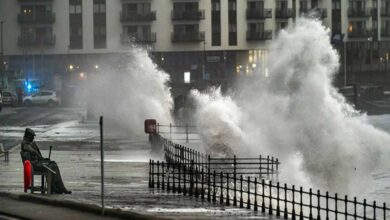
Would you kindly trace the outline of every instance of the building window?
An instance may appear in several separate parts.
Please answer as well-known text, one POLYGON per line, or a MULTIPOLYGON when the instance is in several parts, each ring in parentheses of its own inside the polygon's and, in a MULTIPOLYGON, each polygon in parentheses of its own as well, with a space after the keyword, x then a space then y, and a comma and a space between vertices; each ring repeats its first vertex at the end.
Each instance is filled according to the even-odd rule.
POLYGON ((335 10, 341 10, 341 0, 332 0, 332 9, 335 10))
POLYGON ((211 18, 212 32, 212 46, 220 46, 221 44, 221 19, 220 4, 220 0, 212 0, 212 10, 211 14, 212 20, 211 18))
POLYGON ((82 49, 83 45, 82 21, 82 1, 80 0, 69 0, 69 21, 70 29, 69 27, 70 33, 69 49, 82 49))
POLYGON ((106 38, 107 40, 106 33, 106 1, 104 0, 95 0, 93 1, 94 7, 93 5, 94 13, 94 48, 98 49, 102 48, 106 48, 106 38))
POLYGON ((229 31, 229 45, 233 46, 237 45, 237 17, 236 4, 236 0, 229 0, 228 5, 229 15, 228 13, 229 31))

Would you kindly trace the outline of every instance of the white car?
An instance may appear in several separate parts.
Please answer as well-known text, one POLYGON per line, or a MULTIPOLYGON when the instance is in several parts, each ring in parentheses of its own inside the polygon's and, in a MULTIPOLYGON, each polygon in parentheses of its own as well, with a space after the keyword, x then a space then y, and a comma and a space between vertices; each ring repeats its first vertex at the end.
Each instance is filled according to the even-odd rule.
POLYGON ((55 91, 47 90, 43 90, 41 91, 36 93, 29 96, 25 96, 23 99, 23 103, 25 106, 38 105, 42 105, 55 106, 60 104, 60 99, 57 95, 55 91))

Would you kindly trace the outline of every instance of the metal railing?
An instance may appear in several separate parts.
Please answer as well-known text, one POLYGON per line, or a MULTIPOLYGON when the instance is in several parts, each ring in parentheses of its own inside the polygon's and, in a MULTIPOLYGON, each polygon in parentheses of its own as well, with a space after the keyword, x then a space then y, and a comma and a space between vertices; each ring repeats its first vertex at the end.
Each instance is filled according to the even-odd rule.
MULTIPOLYGON (((311 188, 305 190, 301 187, 275 182, 271 179, 266 180, 264 175, 256 175, 242 173, 237 169, 238 164, 251 165, 252 158, 214 158, 191 149, 163 139, 165 162, 150 160, 149 169, 149 188, 160 188, 167 191, 201 198, 211 202, 251 209, 255 212, 259 211, 287 219, 336 219, 340 218, 347 219, 365 219, 370 220, 383 219, 390 219, 389 210, 385 203, 379 205, 375 201, 368 203, 366 199, 359 200, 355 197, 340 196, 336 193, 332 195, 328 192, 315 191, 311 188)), ((279 163, 277 159, 260 157, 257 165, 267 164, 265 169, 277 173, 279 163), (270 164, 275 164, 276 170, 270 164)), ((246 171, 251 170, 246 167, 246 171)))
POLYGON ((186 125, 174 125, 170 123, 169 125, 163 125, 158 123, 157 126, 157 134, 164 136, 167 139, 171 141, 173 140, 178 141, 185 141, 187 144, 190 141, 201 140, 198 138, 193 137, 198 134, 197 127, 192 125, 184 124, 186 125))

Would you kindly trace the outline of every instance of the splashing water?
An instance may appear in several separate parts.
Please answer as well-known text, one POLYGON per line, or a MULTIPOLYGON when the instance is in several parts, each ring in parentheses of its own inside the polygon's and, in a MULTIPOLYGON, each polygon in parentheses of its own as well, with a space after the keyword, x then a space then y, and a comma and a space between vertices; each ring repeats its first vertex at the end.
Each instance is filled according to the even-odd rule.
POLYGON ((161 123, 171 123, 171 111, 173 103, 169 87, 167 85, 169 78, 168 74, 157 69, 157 67, 150 58, 146 50, 140 48, 134 47, 121 59, 126 59, 124 69, 120 70, 113 64, 107 71, 88 79, 89 85, 87 86, 88 92, 86 97, 90 102, 90 107, 97 114, 104 115, 107 122, 112 125, 111 129, 117 129, 129 135, 134 135, 142 132, 143 123, 146 118, 155 118, 161 123))
POLYGON ((318 187, 322 189, 345 193, 355 193, 369 190, 368 185, 372 181, 371 172, 378 166, 384 166, 379 161, 390 154, 387 147, 390 142, 390 135, 368 124, 365 116, 355 111, 336 90, 331 83, 339 65, 339 57, 336 50, 331 47, 329 40, 329 30, 322 26, 319 21, 303 18, 299 18, 291 29, 280 32, 278 38, 272 43, 269 58, 269 78, 256 74, 246 81, 239 85, 236 93, 229 96, 223 96, 217 88, 207 93, 192 92, 191 97, 196 101, 196 117, 200 132, 208 151, 224 155, 234 154, 243 155, 268 154, 278 157, 282 163, 282 173, 281 180, 300 185, 318 187))

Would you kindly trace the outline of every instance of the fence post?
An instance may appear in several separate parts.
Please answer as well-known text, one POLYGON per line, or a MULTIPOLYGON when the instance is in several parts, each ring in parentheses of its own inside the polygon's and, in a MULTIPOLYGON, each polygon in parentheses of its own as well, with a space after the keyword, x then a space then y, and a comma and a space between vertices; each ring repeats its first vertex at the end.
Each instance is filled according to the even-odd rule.
POLYGON ((373 219, 376 220, 376 201, 374 201, 373 204, 373 219))
POLYGON ((262 179, 262 213, 265 213, 265 181, 266 180, 262 179))
POLYGON ((345 195, 345 202, 344 200, 345 206, 345 220, 349 219, 348 218, 348 209, 347 211, 348 207, 348 197, 349 196, 345 195))
POLYGON ((150 158, 149 163, 149 188, 151 188, 152 184, 151 185, 152 175, 151 169, 152 165, 152 161, 150 158))
POLYGON ((240 208, 243 208, 243 177, 244 176, 240 175, 240 208))
POLYGON ((176 188, 175 181, 176 183, 175 173, 176 173, 175 169, 177 165, 175 161, 174 161, 172 165, 173 172, 172 177, 172 189, 173 193, 176 193, 176 188))
POLYGON ((155 176, 154 169, 154 160, 152 160, 152 181, 151 188, 154 188, 154 174, 155 176))
POLYGON ((272 179, 274 179, 274 157, 271 157, 271 169, 272 179))
POLYGON ((193 190, 193 174, 194 162, 192 158, 191 162, 190 171, 190 182, 189 195, 192 196, 193 190))
POLYGON ((248 175, 247 180, 247 209, 250 209, 250 178, 248 175))
POLYGON ((300 220, 303 220, 304 219, 303 214, 303 189, 301 185, 300 190, 300 220))
POLYGON ((233 202, 233 206, 237 206, 237 202, 236 191, 236 155, 234 155, 234 159, 233 163, 234 167, 233 177, 234 181, 234 189, 233 194, 234 192, 233 202))
POLYGON ((229 189, 229 173, 225 174, 227 175, 226 178, 227 183, 226 190, 227 190, 226 193, 226 205, 229 206, 230 204, 229 189))
POLYGON ((161 162, 162 170, 162 181, 161 185, 162 185, 161 187, 164 191, 165 187, 164 178, 165 174, 164 176, 165 172, 164 167, 164 161, 161 162))
POLYGON ((211 176, 210 169, 208 169, 208 175, 207 173, 208 177, 208 188, 207 186, 208 191, 207 200, 210 201, 211 201, 211 191, 210 193, 211 189, 210 191, 211 187, 211 178, 210 180, 211 176))
POLYGON ((287 201, 287 185, 285 182, 284 187, 284 201, 285 199, 284 204, 284 218, 287 219, 288 217, 287 201))
POLYGON ((295 185, 293 185, 292 188, 292 208, 293 206, 292 213, 292 220, 295 220, 296 219, 295 208, 295 185))
POLYGON ((309 198, 310 196, 309 201, 309 220, 310 220, 314 219, 312 217, 312 188, 310 188, 309 191, 309 198))
POLYGON ((272 181, 269 181, 269 214, 271 215, 273 214, 272 201, 272 181))
POLYGON ((276 216, 278 216, 279 218, 280 214, 280 203, 279 205, 280 201, 279 192, 280 184, 281 183, 277 182, 277 209, 276 213, 277 211, 276 216))
POLYGON ((181 184, 181 170, 182 168, 180 158, 179 156, 179 164, 177 165, 178 171, 178 184, 177 189, 178 193, 182 193, 181 184))
POLYGON ((195 172, 195 197, 198 198, 199 197, 198 188, 198 168, 196 165, 195 172))
POLYGON ((262 178, 263 173, 262 172, 263 168, 262 167, 262 155, 259 155, 259 172, 260 170, 259 174, 259 178, 262 178))
POLYGON ((279 180, 279 170, 278 172, 279 166, 279 162, 277 157, 276 160, 276 177, 278 182, 279 180))
POLYGON ((339 194, 335 193, 335 220, 339 219, 338 218, 338 206, 337 204, 338 200, 338 195, 339 194))
POLYGON ((186 185, 186 168, 187 170, 186 166, 186 164, 183 168, 183 194, 186 195, 187 194, 186 185))
POLYGON ((215 204, 216 200, 216 172, 214 169, 213 174, 213 201, 215 204))
POLYGON ((188 129, 188 125, 186 122, 186 143, 189 143, 189 138, 188 129))
POLYGON ((354 197, 354 219, 357 219, 357 207, 356 209, 357 203, 357 199, 358 198, 354 197))
POLYGON ((317 190, 317 220, 320 220, 321 219, 320 210, 320 199, 321 197, 320 190, 317 190))
POLYGON ((329 220, 329 206, 328 208, 329 202, 329 194, 327 190, 326 192, 326 220, 329 220))
POLYGON ((221 170, 220 175, 220 204, 223 204, 224 200, 223 202, 223 173, 221 170))
POLYGON ((383 219, 386 220, 386 203, 383 203, 383 219))
POLYGON ((157 163, 157 188, 160 188, 160 175, 159 170, 160 164, 158 160, 157 163))
POLYGON ((204 170, 202 167, 201 172, 201 198, 204 199, 204 170))
POLYGON ((269 173, 270 170, 269 165, 269 163, 270 159, 268 155, 267 157, 267 178, 269 178, 270 171, 269 173))
MULTIPOLYGON (((167 179, 167 191, 169 192, 171 190, 170 185, 170 176, 168 172, 167 179)), ((168 161, 167 166, 168 171, 169 169, 170 163, 168 161)))
POLYGON ((364 199, 363 202, 363 218, 366 219, 366 199, 364 199))
POLYGON ((255 181, 254 184, 255 188, 254 197, 254 211, 257 212, 258 210, 257 195, 257 177, 255 177, 255 181))

